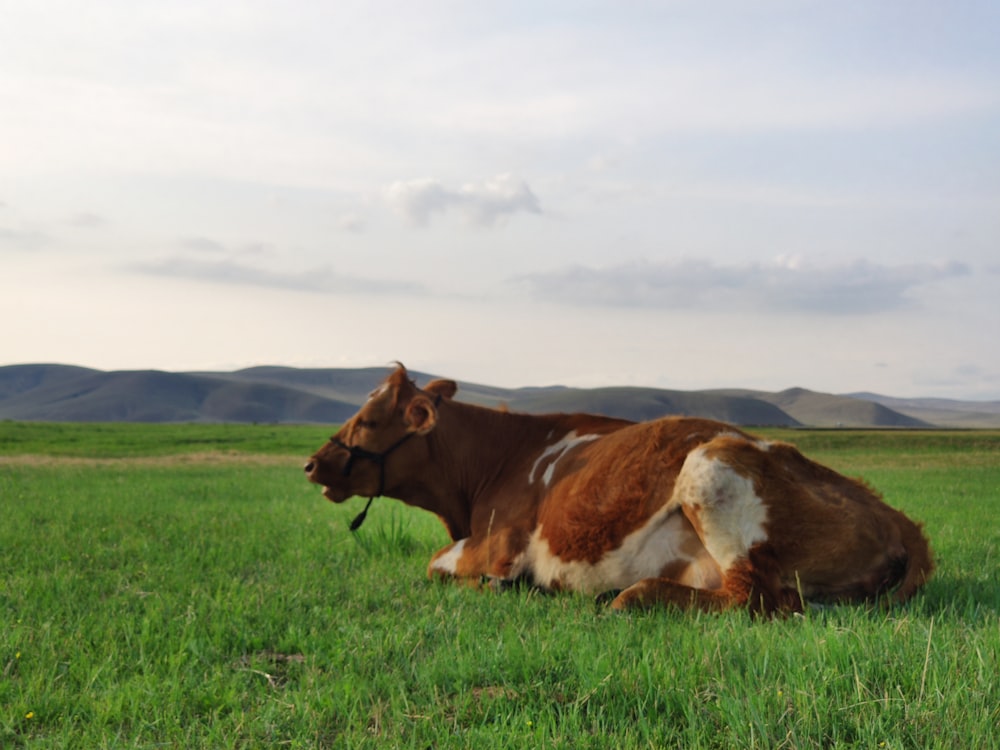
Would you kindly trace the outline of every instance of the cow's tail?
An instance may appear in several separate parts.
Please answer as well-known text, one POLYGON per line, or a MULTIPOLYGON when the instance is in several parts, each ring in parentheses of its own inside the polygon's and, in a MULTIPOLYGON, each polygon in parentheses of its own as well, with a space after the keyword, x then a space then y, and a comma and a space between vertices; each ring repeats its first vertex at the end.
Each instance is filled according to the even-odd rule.
POLYGON ((929 580, 934 569, 934 561, 928 540, 924 534, 922 525, 914 522, 900 512, 900 524, 901 540, 906 552, 906 566, 901 580, 893 595, 893 599, 897 602, 903 602, 908 599, 929 580))

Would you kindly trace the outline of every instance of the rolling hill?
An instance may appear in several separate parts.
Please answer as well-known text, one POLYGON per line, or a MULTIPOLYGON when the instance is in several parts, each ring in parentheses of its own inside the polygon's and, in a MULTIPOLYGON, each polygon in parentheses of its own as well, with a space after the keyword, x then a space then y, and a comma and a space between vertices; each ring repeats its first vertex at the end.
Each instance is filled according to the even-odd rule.
MULTIPOLYGON (((0 419, 35 421, 65 421, 338 423, 352 415, 386 373, 386 368, 315 369, 263 366, 228 372, 106 371, 56 364, 32 364, 0 367, 0 419)), ((556 412, 594 412, 640 421, 671 414, 708 417, 742 425, 772 426, 861 427, 1000 426, 1000 404, 902 400, 868 394, 841 396, 795 388, 775 393, 738 389, 699 391, 680 391, 635 387, 582 389, 559 386, 508 389, 462 382, 457 399, 471 403, 533 413, 556 412)), ((420 384, 434 376, 410 371, 420 384)))
POLYGON ((901 414, 912 416, 934 424, 958 428, 987 428, 1000 426, 1000 401, 966 401, 936 398, 897 398, 871 393, 850 393, 850 397, 879 404, 901 414))
POLYGON ((753 391, 722 391, 727 393, 744 395, 770 403, 796 419, 801 424, 816 427, 880 427, 889 428, 906 427, 910 428, 931 427, 931 423, 914 414, 903 414, 874 401, 857 398, 815 392, 800 388, 792 388, 776 393, 753 391))
POLYGON ((356 403, 315 394, 307 390, 267 382, 222 375, 152 371, 126 371, 108 372, 52 365, 24 365, 0 368, 0 418, 31 421, 208 422, 339 422, 356 412, 356 403))

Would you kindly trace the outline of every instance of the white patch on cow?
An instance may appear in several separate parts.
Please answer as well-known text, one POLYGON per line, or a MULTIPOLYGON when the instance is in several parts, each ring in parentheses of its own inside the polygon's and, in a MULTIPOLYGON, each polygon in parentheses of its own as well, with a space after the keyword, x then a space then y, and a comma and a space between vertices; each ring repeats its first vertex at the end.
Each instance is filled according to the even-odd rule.
POLYGON ((719 438, 729 438, 751 443, 763 451, 768 452, 773 444, 772 442, 761 438, 747 438, 747 436, 728 430, 724 430, 710 435, 710 437, 706 437, 703 433, 695 432, 687 436, 687 441, 702 443, 719 438))
POLYGON ((690 434, 687 438, 688 441, 695 441, 702 443, 719 438, 728 438, 750 443, 764 451, 768 451, 773 443, 770 441, 760 438, 749 438, 745 435, 729 430, 722 430, 707 437, 702 433, 697 432, 690 434))
POLYGON ((768 452, 773 444, 772 442, 761 438, 752 438, 748 440, 746 437, 738 436, 743 440, 753 445, 763 452, 768 452))
POLYGON ((556 465, 568 452, 581 444, 597 439, 601 436, 596 434, 578 435, 575 430, 570 432, 557 442, 545 448, 533 464, 528 478, 529 484, 535 482, 535 475, 540 465, 549 457, 553 457, 551 462, 546 468, 542 476, 543 483, 548 486, 552 479, 556 465))
POLYGON ((514 580, 524 575, 528 570, 528 565, 529 559, 526 551, 522 550, 512 559, 510 569, 508 576, 509 580, 514 580))
POLYGON ((752 545, 768 539, 764 526, 767 520, 767 509, 761 498, 756 495, 751 479, 737 472, 722 459, 709 457, 702 446, 689 453, 678 477, 670 505, 674 507, 679 503, 697 507, 705 546, 724 571, 738 559, 745 556, 752 545))
MULTIPOLYGON (((664 507, 651 517, 645 525, 628 535, 619 547, 608 551, 596 564, 580 561, 565 561, 553 554, 546 539, 542 535, 542 526, 537 527, 531 537, 526 553, 526 565, 536 583, 547 588, 557 587, 591 593, 623 588, 645 578, 658 577, 667 565, 677 562, 696 563, 683 549, 694 533, 688 521, 679 513, 664 507)), ((714 563, 705 567, 693 564, 678 581, 687 585, 703 588, 716 588, 720 582, 714 563)))
POLYGON ((458 562, 462 555, 467 539, 461 539, 453 544, 450 549, 432 562, 431 567, 432 570, 440 571, 450 575, 456 575, 457 567, 458 562))

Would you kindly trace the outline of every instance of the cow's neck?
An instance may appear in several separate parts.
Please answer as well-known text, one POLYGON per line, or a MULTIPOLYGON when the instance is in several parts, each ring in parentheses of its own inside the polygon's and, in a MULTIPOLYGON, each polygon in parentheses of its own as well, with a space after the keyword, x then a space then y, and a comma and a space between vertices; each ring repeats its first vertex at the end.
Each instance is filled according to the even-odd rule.
MULTIPOLYGON (((426 470, 414 481, 391 494, 409 504, 429 510, 441 517, 453 539, 470 536, 477 521, 497 507, 533 516, 539 499, 537 489, 528 484, 529 469, 545 447, 580 425, 580 415, 529 415, 504 412, 446 400, 439 407, 438 426, 427 438, 430 457, 426 470), (510 508, 512 502, 524 507, 510 508)), ((615 420, 586 417, 588 427, 607 432, 622 423, 615 420)))

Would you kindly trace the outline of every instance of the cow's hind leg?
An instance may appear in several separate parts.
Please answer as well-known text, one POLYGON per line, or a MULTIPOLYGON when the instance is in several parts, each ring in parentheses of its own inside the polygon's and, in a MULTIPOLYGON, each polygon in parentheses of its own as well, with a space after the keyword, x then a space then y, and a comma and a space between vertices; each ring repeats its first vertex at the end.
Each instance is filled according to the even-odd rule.
POLYGON ((802 603, 797 591, 782 587, 776 562, 770 546, 766 543, 753 546, 744 557, 739 558, 723 574, 722 586, 717 589, 698 589, 664 578, 650 578, 639 581, 618 594, 610 604, 613 609, 643 609, 662 605, 705 611, 720 611, 732 608, 748 608, 752 614, 770 615, 777 611, 802 611, 802 603))
POLYGON ((803 609, 798 592, 786 586, 769 535, 769 508, 764 499, 758 495, 752 478, 752 470, 768 446, 741 436, 723 435, 702 444, 689 453, 677 478, 670 503, 681 510, 690 522, 709 555, 714 559, 721 572, 721 586, 711 589, 696 589, 667 578, 644 579, 624 590, 612 603, 612 607, 620 609, 665 604, 711 611, 742 607, 759 614, 803 609))
POLYGON ((726 592, 722 590, 697 589, 665 578, 647 578, 630 586, 616 595, 609 605, 614 610, 647 609, 657 606, 672 606, 682 609, 696 609, 704 611, 721 611, 733 605, 726 592))

